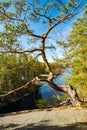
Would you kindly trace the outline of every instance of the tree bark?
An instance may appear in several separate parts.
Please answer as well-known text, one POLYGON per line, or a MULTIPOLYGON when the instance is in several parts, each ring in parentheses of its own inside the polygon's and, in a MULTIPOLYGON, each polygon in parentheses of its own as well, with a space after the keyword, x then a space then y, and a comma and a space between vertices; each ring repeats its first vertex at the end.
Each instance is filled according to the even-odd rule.
POLYGON ((57 91, 66 93, 70 98, 71 101, 74 106, 81 106, 82 101, 80 99, 77 93, 76 89, 75 89, 71 86, 68 85, 68 86, 63 85, 61 86, 56 85, 52 80, 47 80, 48 84, 54 89, 57 91))
POLYGON ((47 35, 44 35, 42 42, 42 49, 41 54, 45 64, 47 71, 49 75, 47 79, 48 80, 44 80, 47 82, 48 82, 48 83, 51 87, 57 91, 63 92, 67 94, 70 98, 73 105, 78 106, 82 105, 81 104, 81 101, 75 89, 71 86, 58 86, 54 83, 53 79, 55 75, 49 64, 49 63, 46 57, 45 50, 45 42, 47 35))

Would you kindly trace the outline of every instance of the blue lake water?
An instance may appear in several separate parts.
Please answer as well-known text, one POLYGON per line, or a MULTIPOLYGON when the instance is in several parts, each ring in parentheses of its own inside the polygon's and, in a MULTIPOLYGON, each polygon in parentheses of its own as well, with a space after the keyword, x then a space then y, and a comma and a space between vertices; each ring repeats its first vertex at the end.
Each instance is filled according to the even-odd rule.
MULTIPOLYGON (((52 97, 53 96, 58 95, 62 95, 62 93, 57 91, 52 88, 46 83, 43 83, 45 84, 41 86, 39 92, 41 95, 43 99, 52 97)), ((64 72, 56 78, 54 80, 55 83, 60 86, 66 84, 64 82, 65 78, 66 78, 70 75, 71 75, 72 70, 70 69, 66 69, 66 71, 64 72)))

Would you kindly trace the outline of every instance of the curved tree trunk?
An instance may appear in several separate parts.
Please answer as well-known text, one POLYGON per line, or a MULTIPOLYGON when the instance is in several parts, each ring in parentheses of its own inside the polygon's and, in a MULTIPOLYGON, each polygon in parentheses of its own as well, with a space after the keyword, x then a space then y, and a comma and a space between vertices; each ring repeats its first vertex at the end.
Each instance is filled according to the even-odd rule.
POLYGON ((51 80, 47 80, 48 84, 54 89, 57 91, 66 93, 70 98, 73 105, 78 106, 80 106, 82 101, 80 99, 78 95, 76 90, 71 86, 67 86, 61 85, 63 86, 58 86, 51 80))
POLYGON ((70 98, 73 105, 78 106, 82 105, 81 104, 81 101, 75 89, 71 86, 63 86, 65 85, 61 86, 57 86, 53 81, 53 79, 55 75, 53 71, 50 66, 45 54, 45 50, 44 52, 45 48, 45 42, 46 36, 45 34, 45 39, 43 36, 42 45, 42 52, 41 53, 43 54, 41 54, 45 64, 47 71, 49 75, 47 80, 44 81, 48 82, 49 85, 54 89, 58 91, 66 93, 70 98))

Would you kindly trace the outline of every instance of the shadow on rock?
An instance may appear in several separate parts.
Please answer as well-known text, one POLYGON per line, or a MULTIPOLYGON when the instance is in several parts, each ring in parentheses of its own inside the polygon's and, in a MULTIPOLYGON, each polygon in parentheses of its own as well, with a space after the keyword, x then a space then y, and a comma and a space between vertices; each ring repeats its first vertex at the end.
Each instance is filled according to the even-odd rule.
POLYGON ((12 124, 7 125, 9 126, 4 126, 0 129, 3 130, 9 130, 9 127, 11 129, 12 128, 14 130, 87 130, 87 122, 81 122, 73 124, 72 124, 65 126, 53 125, 55 126, 49 126, 46 124, 45 126, 45 121, 41 124, 37 125, 33 123, 27 125, 22 127, 20 125, 12 124))

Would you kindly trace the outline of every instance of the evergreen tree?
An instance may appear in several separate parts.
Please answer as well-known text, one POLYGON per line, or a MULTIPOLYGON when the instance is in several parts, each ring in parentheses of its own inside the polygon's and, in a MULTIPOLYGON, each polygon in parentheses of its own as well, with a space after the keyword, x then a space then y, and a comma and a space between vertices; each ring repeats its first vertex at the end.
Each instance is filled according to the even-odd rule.
POLYGON ((67 55, 68 53, 67 57, 71 59, 71 63, 73 70, 72 69, 72 74, 68 80, 69 80, 69 84, 71 84, 76 87, 77 90, 80 95, 83 99, 84 101, 86 97, 87 99, 87 13, 85 13, 82 18, 79 18, 73 23, 72 30, 70 33, 69 37, 68 38, 67 51, 68 49, 67 55))

